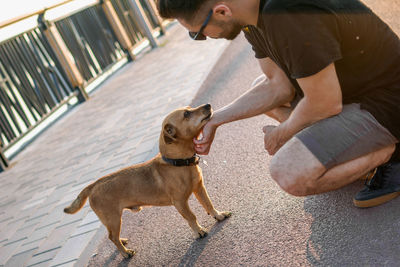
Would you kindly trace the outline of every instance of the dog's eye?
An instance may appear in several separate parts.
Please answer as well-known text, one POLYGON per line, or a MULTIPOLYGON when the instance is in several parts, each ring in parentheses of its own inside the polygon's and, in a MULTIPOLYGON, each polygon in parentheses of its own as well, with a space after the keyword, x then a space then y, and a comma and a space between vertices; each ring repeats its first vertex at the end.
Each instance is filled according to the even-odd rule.
POLYGON ((184 112, 184 117, 187 118, 189 118, 191 114, 191 112, 187 111, 184 112))

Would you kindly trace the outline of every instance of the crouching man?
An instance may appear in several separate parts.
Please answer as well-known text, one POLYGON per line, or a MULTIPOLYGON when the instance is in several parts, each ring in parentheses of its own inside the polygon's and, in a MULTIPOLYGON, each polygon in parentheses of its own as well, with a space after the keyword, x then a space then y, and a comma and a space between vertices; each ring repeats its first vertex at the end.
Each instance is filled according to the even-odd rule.
POLYGON ((223 124, 265 113, 282 123, 278 126, 267 126, 263 127, 265 148, 273 158, 270 165, 271 176, 284 190, 293 195, 303 196, 335 190, 353 182, 363 176, 367 176, 366 187, 355 196, 354 204, 359 207, 371 207, 387 202, 400 194, 400 158, 396 149, 400 134, 400 41, 397 35, 365 5, 357 0, 320 1, 316 0, 229 0, 225 1, 211 0, 158 0, 159 14, 166 18, 176 18, 189 32, 190 37, 196 40, 204 40, 208 37, 233 40, 242 30, 252 46, 264 75, 256 79, 251 89, 231 103, 215 112, 212 118, 203 129, 203 139, 194 140, 198 154, 208 154, 217 128, 223 124))

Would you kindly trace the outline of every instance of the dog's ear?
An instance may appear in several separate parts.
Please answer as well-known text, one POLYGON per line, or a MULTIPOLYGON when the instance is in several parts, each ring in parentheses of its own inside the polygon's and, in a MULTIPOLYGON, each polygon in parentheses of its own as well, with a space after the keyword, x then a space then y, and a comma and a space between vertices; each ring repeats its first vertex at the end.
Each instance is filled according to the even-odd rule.
POLYGON ((174 126, 170 124, 166 124, 164 127, 163 132, 163 136, 165 143, 169 144, 173 143, 176 139, 176 130, 174 126))

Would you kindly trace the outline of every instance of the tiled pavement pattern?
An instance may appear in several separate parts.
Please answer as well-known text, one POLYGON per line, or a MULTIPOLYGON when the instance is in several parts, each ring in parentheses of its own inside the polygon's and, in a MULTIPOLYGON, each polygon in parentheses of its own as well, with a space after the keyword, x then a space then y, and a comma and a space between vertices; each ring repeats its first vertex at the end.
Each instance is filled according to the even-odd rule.
POLYGON ((82 257, 96 234, 104 235, 105 230, 87 203, 81 211, 74 215, 63 214, 63 208, 70 203, 85 186, 102 176, 126 166, 147 160, 157 152, 158 137, 163 117, 170 111, 177 107, 189 104, 195 95, 197 90, 229 42, 221 40, 210 40, 206 42, 194 42, 189 39, 185 30, 176 24, 169 29, 161 47, 151 51, 132 63, 127 65, 93 92, 89 101, 77 106, 42 134, 12 161, 14 167, 0 174, 0 266, 74 266, 83 264, 82 257))

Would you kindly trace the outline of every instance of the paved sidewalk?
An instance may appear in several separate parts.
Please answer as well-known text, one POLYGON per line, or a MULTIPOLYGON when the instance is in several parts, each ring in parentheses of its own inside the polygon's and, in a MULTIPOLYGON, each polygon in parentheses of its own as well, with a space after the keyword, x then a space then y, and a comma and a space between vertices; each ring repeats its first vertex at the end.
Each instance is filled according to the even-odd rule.
POLYGON ((85 186, 102 176, 126 166, 147 160, 158 151, 157 142, 162 120, 167 113, 177 107, 189 104, 214 64, 229 42, 222 40, 209 40, 205 42, 194 42, 189 39, 185 30, 177 24, 170 28, 162 46, 146 54, 134 62, 127 65, 93 92, 89 101, 76 107, 47 130, 12 161, 13 167, 0 174, 0 266, 68 266, 85 265, 91 255, 97 239, 105 234, 104 228, 87 203, 81 212, 74 215, 63 214, 63 208, 70 203, 85 186))

